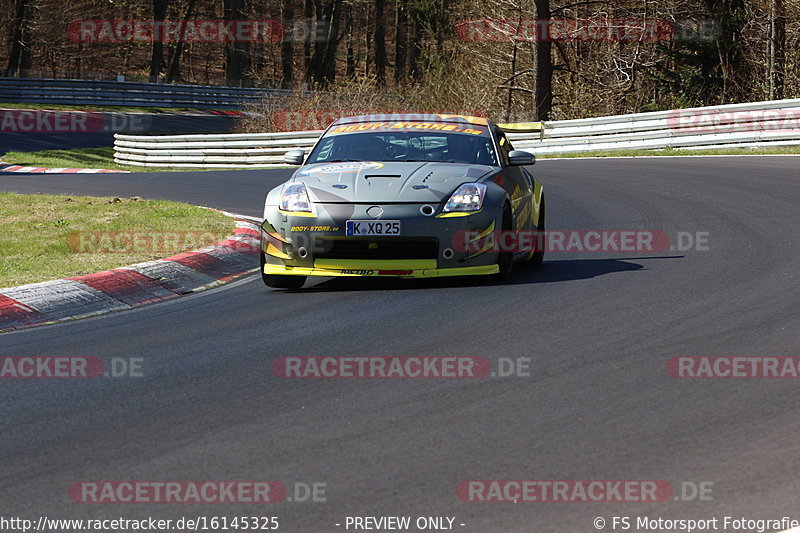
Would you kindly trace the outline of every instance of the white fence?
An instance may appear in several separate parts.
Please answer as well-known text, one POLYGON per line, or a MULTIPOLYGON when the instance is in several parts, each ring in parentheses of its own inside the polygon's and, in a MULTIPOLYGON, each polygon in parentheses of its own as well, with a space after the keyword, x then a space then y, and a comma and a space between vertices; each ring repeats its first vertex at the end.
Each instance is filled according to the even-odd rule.
MULTIPOLYGON (((544 123, 544 133, 509 133, 515 148, 529 150, 536 154, 550 154, 637 149, 688 149, 800 145, 800 99, 751 103, 549 122, 544 123)), ((321 131, 251 134, 143 136, 115 134, 115 160, 118 164, 184 168, 222 168, 265 167, 281 165, 285 151, 293 149, 307 149, 313 146, 321 131)))
POLYGON ((115 162, 128 165, 186 168, 223 168, 266 167, 283 165, 283 156, 287 151, 298 148, 307 150, 314 145, 322 131, 249 134, 210 134, 146 136, 115 134, 115 162))

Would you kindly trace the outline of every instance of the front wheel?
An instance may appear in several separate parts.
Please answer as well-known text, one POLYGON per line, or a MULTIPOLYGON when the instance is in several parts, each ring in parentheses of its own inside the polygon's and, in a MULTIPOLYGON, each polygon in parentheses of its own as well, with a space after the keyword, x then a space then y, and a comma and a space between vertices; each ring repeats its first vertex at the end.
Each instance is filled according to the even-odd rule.
MULTIPOLYGON (((510 275, 513 268, 513 251, 508 252, 498 252, 498 263, 499 271, 496 275, 497 280, 506 280, 510 275)), ((504 234, 512 230, 512 215, 510 207, 506 205, 503 210, 500 232, 498 232, 499 236, 499 239, 502 239, 504 234)))
POLYGON ((265 253, 261 252, 260 255, 261 275, 263 283, 270 288, 289 289, 299 289, 305 284, 307 277, 305 276, 287 275, 273 275, 264 273, 264 267, 266 263, 265 253))

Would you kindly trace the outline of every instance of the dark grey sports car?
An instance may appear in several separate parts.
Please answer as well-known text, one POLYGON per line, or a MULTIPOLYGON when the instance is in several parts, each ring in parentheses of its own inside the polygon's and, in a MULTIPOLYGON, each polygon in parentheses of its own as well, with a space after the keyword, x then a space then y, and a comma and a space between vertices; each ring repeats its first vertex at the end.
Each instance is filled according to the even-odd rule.
POLYGON ((287 152, 285 162, 302 165, 287 182, 270 191, 266 197, 262 238, 262 275, 267 286, 299 289, 308 276, 391 276, 411 278, 474 275, 508 275, 515 260, 542 261, 543 249, 533 240, 521 248, 519 241, 502 236, 544 230, 544 200, 542 187, 523 166, 535 163, 534 155, 514 149, 503 131, 485 118, 456 115, 394 115, 390 118, 373 115, 339 119, 326 130, 306 158, 302 150, 287 152), (513 240, 516 246, 504 248, 497 243, 513 240))

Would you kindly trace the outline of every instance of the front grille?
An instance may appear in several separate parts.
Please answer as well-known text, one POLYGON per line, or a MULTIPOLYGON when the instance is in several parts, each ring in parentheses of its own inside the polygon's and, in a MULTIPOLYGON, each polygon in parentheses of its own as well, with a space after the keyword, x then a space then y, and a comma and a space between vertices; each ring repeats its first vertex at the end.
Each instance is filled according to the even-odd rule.
POLYGON ((315 238, 313 252, 315 259, 363 259, 380 260, 403 259, 436 259, 438 255, 438 240, 429 238, 407 238, 397 237, 387 238, 354 237, 343 239, 315 238))

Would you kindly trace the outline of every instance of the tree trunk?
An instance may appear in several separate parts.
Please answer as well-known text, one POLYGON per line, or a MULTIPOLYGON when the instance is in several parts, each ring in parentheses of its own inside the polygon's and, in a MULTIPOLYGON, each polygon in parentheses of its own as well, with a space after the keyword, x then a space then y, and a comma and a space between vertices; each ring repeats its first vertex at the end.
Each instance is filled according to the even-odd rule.
MULTIPOLYGON (((250 65, 249 42, 238 42, 226 43, 225 48, 225 73, 226 83, 230 85, 237 84, 241 86, 245 86, 249 85, 250 77, 250 65)), ((231 21, 247 19, 247 15, 246 0, 223 0, 224 10, 224 20, 231 21)))
MULTIPOLYGON (((534 121, 549 121, 552 110, 552 79, 553 75, 552 50, 552 43, 548 35, 540 35, 534 44, 535 80, 534 97, 534 121)), ((549 0, 535 0, 536 12, 536 19, 540 21, 541 26, 547 27, 551 16, 549 0)))
POLYGON ((385 0, 374 0, 375 12, 375 30, 374 34, 375 56, 376 78, 377 86, 386 86, 386 43, 385 20, 385 0))
POLYGON ((369 78, 371 74, 371 67, 373 63, 372 50, 373 52, 372 39, 375 31, 369 31, 371 19, 371 4, 361 4, 361 11, 363 12, 364 28, 364 47, 366 51, 364 67, 364 77, 369 78))
POLYGON ((321 0, 315 0, 316 24, 314 51, 311 60, 311 77, 314 83, 322 87, 326 86, 335 80, 335 62, 338 45, 342 6, 343 0, 326 0, 324 4, 321 0))
POLYGON ((304 10, 303 8, 304 23, 306 26, 306 31, 303 46, 304 67, 306 82, 311 81, 312 63, 311 65, 312 51, 312 46, 314 42, 315 28, 313 23, 314 9, 314 4, 313 0, 304 0, 304 10))
POLYGON ((407 70, 409 75, 416 81, 420 79, 422 74, 419 62, 422 52, 423 31, 422 24, 419 20, 414 19, 412 25, 412 41, 410 53, 408 55, 408 65, 407 70))
POLYGON ((784 98, 785 58, 785 22, 783 6, 783 0, 771 0, 770 5, 770 51, 769 64, 770 68, 769 79, 770 99, 775 100, 784 98))
POLYGON ((397 0, 396 6, 395 29, 396 27, 395 45, 394 78, 396 83, 402 83, 407 77, 407 50, 408 22, 406 9, 401 0, 397 0))
POLYGON ((504 119, 505 123, 510 121, 510 116, 513 105, 513 87, 515 83, 514 78, 516 77, 516 73, 517 55, 518 47, 516 42, 514 42, 513 47, 511 65, 510 87, 509 87, 506 107, 504 119))
POLYGON ((294 56, 293 34, 294 28, 294 4, 293 0, 283 0, 282 5, 282 14, 285 30, 281 46, 282 81, 281 84, 282 88, 289 89, 293 86, 294 76, 293 78, 294 56))
POLYGON ((308 79, 313 83, 317 83, 321 75, 321 64, 323 60, 328 29, 326 21, 325 7, 321 0, 314 0, 314 11, 315 15, 314 22, 313 49, 308 68, 308 79))
POLYGON ((353 25, 353 10, 352 5, 346 3, 346 12, 345 33, 347 36, 346 63, 346 70, 345 75, 347 79, 355 79, 356 75, 356 64, 354 46, 353 25))
POLYGON ((180 62, 184 45, 184 34, 186 26, 193 16, 196 4, 196 0, 189 0, 186 13, 183 19, 179 32, 179 38, 174 50, 168 70, 166 78, 166 83, 172 83, 179 80, 180 76, 180 62))
POLYGON ((719 30, 716 42, 722 79, 721 103, 729 103, 745 96, 743 84, 746 75, 743 71, 748 67, 742 55, 742 35, 745 12, 744 0, 709 0, 711 17, 719 21, 719 30))
POLYGON ((324 85, 335 82, 336 73, 336 56, 340 37, 339 32, 341 19, 343 0, 333 0, 332 5, 330 31, 328 35, 328 39, 326 49, 324 65, 324 75, 320 82, 324 85))
POLYGON ((19 76, 21 72, 29 69, 31 60, 30 53, 30 24, 32 16, 32 9, 31 0, 15 0, 15 12, 13 24, 12 46, 8 61, 5 75, 9 77, 14 77, 19 76))
MULTIPOLYGON (((161 72, 164 60, 163 53, 164 46, 162 39, 154 39, 151 48, 150 72, 149 77, 151 83, 157 83, 161 72)), ((168 0, 153 0, 153 17, 155 21, 164 21, 166 18, 168 4, 168 0)))

